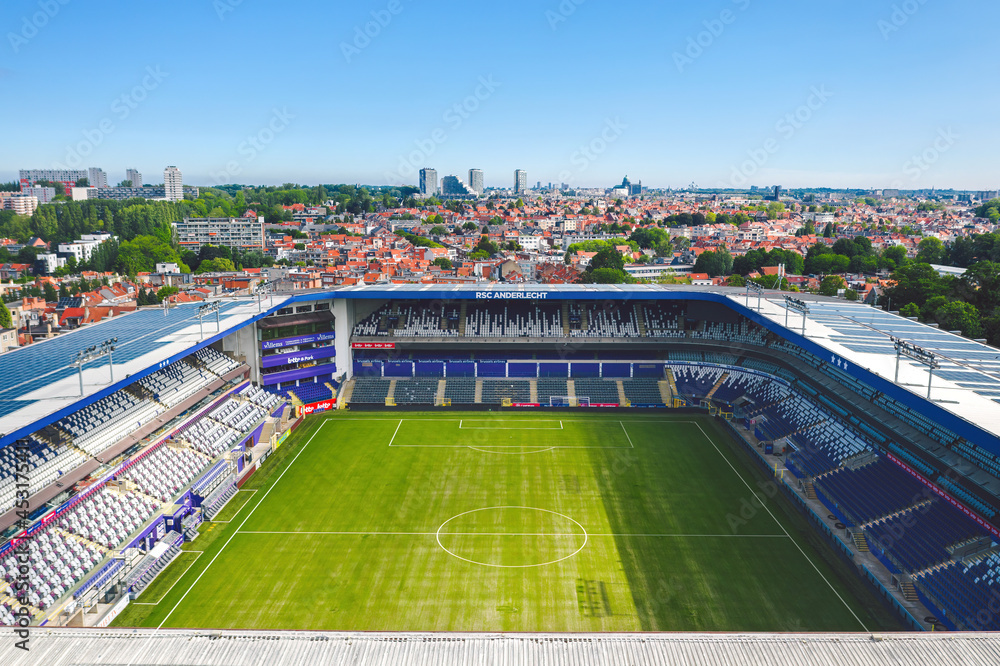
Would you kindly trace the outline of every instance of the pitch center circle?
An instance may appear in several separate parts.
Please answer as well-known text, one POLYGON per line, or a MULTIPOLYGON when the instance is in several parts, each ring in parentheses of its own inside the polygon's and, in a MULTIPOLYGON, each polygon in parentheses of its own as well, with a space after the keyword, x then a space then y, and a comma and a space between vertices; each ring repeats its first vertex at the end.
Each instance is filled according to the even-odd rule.
POLYGON ((551 510, 520 506, 497 506, 466 511, 446 520, 436 531, 436 539, 440 548, 457 559, 477 565, 500 568, 526 568, 550 565, 569 559, 579 553, 587 544, 589 535, 580 523, 568 516, 551 510))

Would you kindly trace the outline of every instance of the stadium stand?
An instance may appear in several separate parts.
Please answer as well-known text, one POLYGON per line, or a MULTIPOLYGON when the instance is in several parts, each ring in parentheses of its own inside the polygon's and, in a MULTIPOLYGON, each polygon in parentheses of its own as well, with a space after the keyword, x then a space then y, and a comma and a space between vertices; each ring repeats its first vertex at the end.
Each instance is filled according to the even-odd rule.
POLYGON ((494 379, 485 379, 482 386, 482 403, 487 404, 501 404, 506 398, 516 403, 531 403, 530 388, 530 382, 526 380, 494 379))

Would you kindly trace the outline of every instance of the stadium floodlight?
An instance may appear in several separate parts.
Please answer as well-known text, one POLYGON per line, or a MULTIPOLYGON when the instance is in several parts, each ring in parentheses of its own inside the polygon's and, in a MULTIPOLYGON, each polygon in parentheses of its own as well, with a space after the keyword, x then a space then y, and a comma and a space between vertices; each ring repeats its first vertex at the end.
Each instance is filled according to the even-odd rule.
POLYGON ((71 361, 71 365, 77 368, 79 373, 80 391, 81 398, 84 394, 82 369, 85 364, 93 360, 106 356, 109 358, 110 384, 114 384, 113 365, 113 360, 112 355, 117 347, 118 337, 113 337, 97 345, 93 345, 78 352, 75 358, 71 361))
POLYGON ((273 295, 278 283, 277 281, 266 281, 257 284, 254 289, 254 293, 257 297, 258 301, 258 311, 261 312, 261 302, 263 294, 270 294, 270 303, 273 308, 273 295))
POLYGON ((200 338, 204 339, 203 322, 203 316, 215 312, 216 314, 217 332, 221 332, 220 312, 221 306, 221 301, 213 301, 215 302, 206 303, 198 307, 197 315, 199 319, 200 334, 200 338))
POLYGON ((798 299, 786 295, 784 297, 786 310, 785 325, 786 329, 788 326, 789 311, 795 311, 802 314, 802 335, 805 336, 805 330, 806 318, 810 311, 808 304, 798 299))
POLYGON ((746 282, 746 306, 749 307, 749 299, 752 291, 757 296, 757 311, 761 311, 761 301, 764 291, 762 286, 748 279, 746 282))
POLYGON ((905 356, 922 364, 928 367, 928 375, 927 400, 931 400, 931 388, 934 370, 940 367, 940 363, 937 359, 937 355, 909 342, 893 337, 891 339, 894 345, 896 352, 895 384, 899 384, 899 373, 901 357, 905 356))

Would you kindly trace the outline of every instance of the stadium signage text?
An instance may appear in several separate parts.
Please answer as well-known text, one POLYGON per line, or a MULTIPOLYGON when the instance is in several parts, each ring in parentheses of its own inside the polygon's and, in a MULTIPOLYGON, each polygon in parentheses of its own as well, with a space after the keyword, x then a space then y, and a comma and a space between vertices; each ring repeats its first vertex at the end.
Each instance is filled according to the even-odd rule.
POLYGON ((369 342, 363 342, 361 343, 352 343, 352 349, 395 349, 395 343, 369 342))
POLYGON ((300 416, 303 416, 325 411, 334 407, 336 403, 336 399, 332 399, 303 405, 297 408, 300 416))
POLYGON ((283 347, 325 341, 331 341, 336 338, 333 332, 310 335, 263 341, 261 344, 263 350, 277 349, 283 347))
POLYGON ((301 352, 293 352, 285 354, 277 354, 263 357, 262 363, 265 368, 330 358, 335 356, 335 347, 330 346, 301 352))
POLYGON ((476 292, 476 300, 498 300, 502 299, 511 300, 525 299, 530 300, 538 300, 547 299, 549 292, 533 292, 511 291, 487 291, 483 292, 476 292))

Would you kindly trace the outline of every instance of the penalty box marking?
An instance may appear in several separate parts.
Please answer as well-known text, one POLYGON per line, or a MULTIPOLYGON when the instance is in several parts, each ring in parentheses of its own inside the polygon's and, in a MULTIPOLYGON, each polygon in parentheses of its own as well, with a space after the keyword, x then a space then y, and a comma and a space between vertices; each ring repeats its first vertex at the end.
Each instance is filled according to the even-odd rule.
MULTIPOLYGON (((552 423, 559 423, 559 428, 551 427, 540 428, 536 427, 475 426, 464 426, 464 419, 459 419, 459 430, 565 430, 563 422, 580 423, 594 423, 592 419, 548 420, 552 423)), ((453 421, 449 419, 399 419, 389 443, 389 447, 404 448, 475 448, 466 444, 435 445, 417 444, 403 444, 397 445, 393 443, 404 421, 418 422, 423 421, 453 421)), ((593 446, 559 445, 547 447, 546 451, 556 449, 635 449, 634 445, 623 422, 619 420, 618 422, 630 446, 593 446)), ((527 445, 491 445, 482 445, 487 448, 540 448, 539 446, 527 445)), ((686 423, 696 423, 691 421, 657 420, 644 419, 640 422, 650 423, 655 422, 686 423)), ((536 421, 527 420, 520 423, 531 423, 536 421)))

